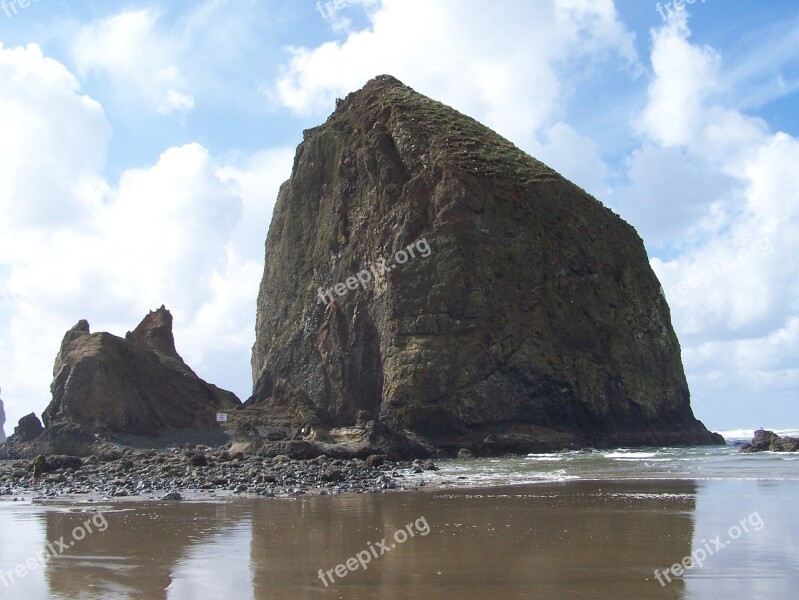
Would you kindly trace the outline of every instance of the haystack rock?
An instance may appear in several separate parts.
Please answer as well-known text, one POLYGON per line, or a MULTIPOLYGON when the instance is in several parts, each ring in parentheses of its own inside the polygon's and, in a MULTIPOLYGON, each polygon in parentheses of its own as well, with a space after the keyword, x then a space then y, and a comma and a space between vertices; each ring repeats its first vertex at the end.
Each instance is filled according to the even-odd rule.
POLYGON ((248 403, 277 420, 288 414, 279 385, 310 401, 320 422, 330 428, 355 425, 359 414, 408 439, 454 455, 461 447, 485 454, 559 449, 566 447, 722 443, 694 417, 670 311, 640 239, 632 227, 590 195, 475 120, 418 93, 389 76, 380 76, 345 98, 323 125, 306 131, 297 150, 291 177, 280 189, 266 244, 266 264, 257 304, 256 338, 252 358, 254 392, 248 403))
POLYGON ((178 428, 214 427, 217 411, 234 408, 241 403, 234 394, 203 381, 186 364, 175 349, 171 314, 164 306, 149 314, 133 332, 128 332, 125 339, 103 332, 91 334, 88 321, 82 320, 65 334, 54 368, 54 380, 51 386, 52 400, 42 416, 47 428, 57 422, 75 422, 93 433, 120 433, 154 435, 178 428))

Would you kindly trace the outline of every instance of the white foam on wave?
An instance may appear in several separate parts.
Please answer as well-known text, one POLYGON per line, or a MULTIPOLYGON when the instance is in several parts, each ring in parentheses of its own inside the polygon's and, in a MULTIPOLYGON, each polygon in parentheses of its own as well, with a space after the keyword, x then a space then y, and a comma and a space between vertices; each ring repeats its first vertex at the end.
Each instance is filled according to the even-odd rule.
MULTIPOLYGON (((754 432, 761 427, 751 428, 735 429, 719 432, 728 442, 733 441, 751 441, 754 436, 754 432)), ((799 437, 799 429, 780 429, 765 427, 762 428, 766 430, 772 431, 781 437, 799 437)))
POLYGON ((645 452, 623 451, 617 451, 605 454, 605 458, 616 459, 636 460, 645 459, 651 459, 656 457, 658 453, 656 452, 645 452))
POLYGON ((565 459, 564 456, 548 454, 528 454, 525 458, 526 460, 535 461, 561 461, 565 459))
POLYGON ((676 500, 692 500, 696 498, 695 494, 679 493, 659 493, 637 492, 604 492, 598 495, 645 500, 659 500, 663 499, 676 500))
POLYGON ((457 488, 466 487, 486 487, 502 485, 528 485, 540 483, 549 483, 562 482, 581 479, 579 475, 569 473, 564 469, 547 470, 542 472, 520 471, 509 469, 479 468, 477 469, 443 463, 439 471, 426 471, 420 474, 408 474, 406 481, 413 481, 417 483, 424 481, 426 485, 433 487, 445 486, 457 488))

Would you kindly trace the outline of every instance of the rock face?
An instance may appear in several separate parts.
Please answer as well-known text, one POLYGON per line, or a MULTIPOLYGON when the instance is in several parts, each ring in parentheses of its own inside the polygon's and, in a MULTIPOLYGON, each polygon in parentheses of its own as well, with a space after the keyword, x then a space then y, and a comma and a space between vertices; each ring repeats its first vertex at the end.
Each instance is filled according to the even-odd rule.
POLYGON ((259 406, 277 421, 288 419, 283 389, 294 390, 327 428, 353 425, 359 413, 397 432, 454 455, 461 447, 484 453, 517 452, 579 446, 722 443, 694 417, 669 309, 635 229, 587 193, 476 121, 413 91, 392 77, 382 75, 339 103, 324 125, 305 131, 290 178, 280 189, 266 244, 266 264, 257 304, 256 338, 252 358, 254 392, 247 404, 259 406))
POLYGON ((753 439, 751 443, 746 444, 741 447, 741 452, 750 453, 766 451, 777 452, 799 452, 799 438, 793 437, 782 437, 771 431, 761 429, 755 431, 753 439))
POLYGON ((172 314, 163 306, 156 311, 149 313, 137 328, 123 339, 105 332, 91 334, 88 322, 82 320, 65 334, 54 368, 54 379, 51 385, 52 401, 43 414, 43 419, 48 430, 55 422, 69 422, 79 424, 92 433, 120 433, 154 435, 176 428, 211 427, 215 425, 215 413, 219 410, 235 408, 240 402, 235 395, 203 381, 185 363, 176 351, 172 331, 172 314))

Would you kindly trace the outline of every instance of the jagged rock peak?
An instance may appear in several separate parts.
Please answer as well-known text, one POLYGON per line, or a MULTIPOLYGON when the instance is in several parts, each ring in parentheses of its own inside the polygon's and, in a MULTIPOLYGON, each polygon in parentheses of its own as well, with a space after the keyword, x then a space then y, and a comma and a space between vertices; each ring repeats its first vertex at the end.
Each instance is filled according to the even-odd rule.
POLYGON ((158 310, 150 312, 132 332, 128 332, 124 339, 106 332, 90 334, 88 323, 82 320, 66 334, 54 366, 54 378, 51 385, 52 401, 42 415, 48 430, 55 422, 77 423, 91 433, 158 434, 177 428, 211 427, 215 425, 216 411, 235 408, 241 403, 234 394, 203 381, 184 362, 176 351, 172 328, 172 314, 162 305, 158 310))
POLYGON ((149 313, 133 331, 126 334, 126 339, 140 348, 151 350, 163 355, 182 360, 177 351, 175 345, 173 331, 173 318, 171 312, 163 305, 156 310, 149 313))

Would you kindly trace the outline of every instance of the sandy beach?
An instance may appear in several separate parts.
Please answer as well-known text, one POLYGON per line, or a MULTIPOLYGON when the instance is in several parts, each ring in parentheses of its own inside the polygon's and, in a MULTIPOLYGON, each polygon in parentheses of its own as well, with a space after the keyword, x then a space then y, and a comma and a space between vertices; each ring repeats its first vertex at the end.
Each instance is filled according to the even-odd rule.
POLYGON ((698 480, 666 481, 575 481, 529 486, 312 497, 294 499, 232 498, 215 502, 149 503, 125 502, 34 506, 26 502, 0 501, 0 528, 15 533, 0 549, 5 581, 0 583, 0 597, 42 599, 57 596, 67 598, 111 598, 181 599, 195 597, 200 588, 204 597, 267 598, 439 598, 446 599, 575 597, 632 599, 651 598, 789 598, 799 582, 799 559, 795 550, 799 524, 793 499, 799 489, 798 481, 698 480), (9 583, 16 565, 22 565, 57 541, 69 548, 9 583), (692 555, 703 560, 676 576, 669 570, 692 555), (88 521, 96 530, 87 535, 79 533, 88 521))

